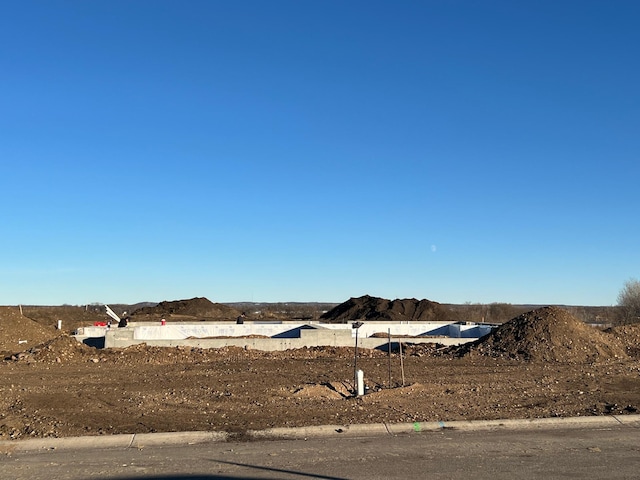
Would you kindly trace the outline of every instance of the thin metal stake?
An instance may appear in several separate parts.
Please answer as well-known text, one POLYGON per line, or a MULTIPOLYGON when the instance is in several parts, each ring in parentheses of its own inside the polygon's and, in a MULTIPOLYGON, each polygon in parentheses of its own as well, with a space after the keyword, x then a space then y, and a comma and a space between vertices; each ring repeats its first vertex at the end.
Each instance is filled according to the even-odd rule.
POLYGON ((405 385, 405 379, 404 370, 403 359, 402 344, 400 340, 399 343, 400 363, 401 364, 402 384, 403 388, 405 385))
POLYGON ((388 330, 388 373, 389 379, 388 388, 392 388, 392 384, 391 383, 392 379, 391 368, 391 340, 390 327, 388 330))
POLYGON ((358 345, 358 328, 356 328, 355 339, 354 361, 354 392, 357 396, 357 373, 358 345))

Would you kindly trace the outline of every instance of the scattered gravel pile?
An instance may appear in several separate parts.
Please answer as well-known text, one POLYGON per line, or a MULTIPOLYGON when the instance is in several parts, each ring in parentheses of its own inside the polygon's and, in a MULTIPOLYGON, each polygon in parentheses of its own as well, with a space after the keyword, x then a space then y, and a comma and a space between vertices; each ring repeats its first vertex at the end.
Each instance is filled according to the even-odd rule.
POLYGON ((555 307, 544 307, 521 315, 502 325, 488 335, 475 342, 457 347, 454 351, 459 355, 481 355, 493 357, 501 357, 529 361, 563 362, 568 363, 582 363, 615 358, 626 358, 625 348, 615 337, 585 324, 561 308, 555 307))

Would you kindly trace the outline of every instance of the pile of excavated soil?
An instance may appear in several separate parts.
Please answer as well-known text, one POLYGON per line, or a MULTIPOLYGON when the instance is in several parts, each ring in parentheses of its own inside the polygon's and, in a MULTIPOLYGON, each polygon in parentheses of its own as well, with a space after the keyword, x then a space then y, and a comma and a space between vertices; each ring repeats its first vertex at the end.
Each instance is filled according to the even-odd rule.
POLYGON ((441 304, 427 300, 407 299, 390 300, 366 295, 358 298, 351 298, 322 315, 319 319, 331 323, 348 323, 356 321, 385 321, 389 322, 404 321, 442 321, 451 318, 450 312, 441 304))
POLYGON ((0 307, 0 355, 5 356, 17 352, 22 351, 47 340, 56 335, 56 331, 54 326, 47 327, 25 316, 20 313, 19 307, 0 307))
POLYGON ((457 347, 455 351, 459 354, 466 355, 477 354, 494 357, 503 357, 520 360, 577 363, 583 363, 616 358, 621 359, 627 357, 623 345, 613 336, 585 324, 561 308, 555 307, 544 307, 521 315, 502 325, 486 336, 475 342, 457 347))
POLYGON ((611 335, 615 338, 626 348, 626 353, 631 357, 636 358, 640 358, 640 323, 635 324, 613 327, 606 330, 604 332, 611 335))
POLYGON ((85 361, 96 356, 96 349, 79 342, 73 337, 62 333, 61 335, 16 354, 6 357, 7 360, 16 361, 25 361, 29 363, 38 362, 42 362, 47 363, 54 362, 58 363, 76 360, 85 361))
POLYGON ((202 297, 197 297, 188 300, 164 301, 153 307, 145 307, 134 311, 131 316, 133 321, 137 321, 156 320, 161 318, 179 320, 185 320, 194 318, 204 320, 234 320, 242 313, 231 307, 221 304, 212 302, 206 298, 202 297))

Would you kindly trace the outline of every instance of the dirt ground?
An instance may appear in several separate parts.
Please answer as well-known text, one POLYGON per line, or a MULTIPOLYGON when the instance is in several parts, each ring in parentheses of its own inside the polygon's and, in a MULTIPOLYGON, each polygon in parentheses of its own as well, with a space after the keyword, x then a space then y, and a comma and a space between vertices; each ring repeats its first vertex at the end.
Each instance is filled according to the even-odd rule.
MULTIPOLYGON (((354 348, 319 347, 281 352, 264 352, 234 348, 208 350, 186 347, 161 348, 139 345, 123 349, 94 349, 41 324, 34 326, 33 335, 50 338, 18 353, 17 347, 0 362, 0 439, 152 432, 207 430, 229 431, 241 437, 245 430, 271 427, 384 422, 442 421, 483 419, 581 416, 636 413, 640 407, 640 360, 636 354, 640 331, 637 325, 603 332, 584 326, 560 309, 546 309, 514 319, 483 341, 468 348, 451 350, 412 346, 407 338, 401 361, 400 353, 360 349, 356 367, 364 371, 367 394, 357 398, 352 397, 354 370, 354 348)), ((13 310, 0 310, 0 341, 27 329, 28 321, 13 310)))

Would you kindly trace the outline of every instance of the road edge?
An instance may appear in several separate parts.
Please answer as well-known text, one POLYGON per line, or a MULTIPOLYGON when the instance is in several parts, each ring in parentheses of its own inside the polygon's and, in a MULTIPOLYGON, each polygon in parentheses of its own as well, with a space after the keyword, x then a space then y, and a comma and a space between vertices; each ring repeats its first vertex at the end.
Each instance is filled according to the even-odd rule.
POLYGON ((522 419, 417 422, 388 424, 385 423, 272 428, 260 430, 250 430, 240 436, 218 431, 167 432, 55 438, 41 438, 0 441, 0 453, 6 453, 48 450, 106 448, 136 448, 141 449, 148 446, 183 445, 231 441, 236 440, 269 440, 321 438, 345 436, 354 437, 415 434, 450 430, 461 431, 534 429, 575 428, 608 428, 621 427, 640 428, 640 414, 624 415, 522 419))

